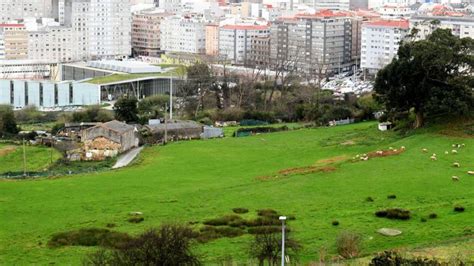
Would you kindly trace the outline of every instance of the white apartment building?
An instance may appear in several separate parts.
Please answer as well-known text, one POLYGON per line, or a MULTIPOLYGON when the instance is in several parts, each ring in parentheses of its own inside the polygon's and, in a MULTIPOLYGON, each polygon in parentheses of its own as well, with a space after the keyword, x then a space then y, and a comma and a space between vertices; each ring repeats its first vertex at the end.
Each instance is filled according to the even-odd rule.
POLYGON ((183 16, 172 16, 165 18, 162 22, 160 27, 161 37, 161 50, 168 52, 188 53, 197 54, 204 54, 206 51, 206 26, 208 22, 204 19, 202 15, 196 14, 188 14, 183 16))
POLYGON ((362 26, 362 30, 361 61, 361 68, 371 74, 375 74, 379 70, 389 64, 397 53, 400 43, 409 31, 409 22, 406 20, 382 20, 378 21, 374 21, 365 23, 362 26))
POLYGON ((4 34, 3 30, 0 30, 0 60, 5 59, 6 54, 5 53, 5 41, 4 34))
POLYGON ((75 34, 75 38, 76 46, 74 58, 78 58, 84 60, 92 60, 106 58, 121 58, 128 57, 131 53, 131 19, 130 4, 129 0, 59 0, 59 22, 65 26, 72 27, 75 34))
POLYGON ((28 59, 33 60, 46 60, 56 62, 69 62, 81 59, 75 56, 77 47, 75 33, 71 27, 57 26, 46 26, 34 31, 28 31, 28 59))
POLYGON ((23 19, 27 17, 32 17, 36 18, 49 17, 53 16, 55 4, 56 0, 0 0, 0 23, 5 23, 9 21, 23 19))
POLYGON ((225 57, 234 64, 244 65, 249 64, 251 59, 250 55, 253 41, 259 38, 269 38, 270 34, 270 30, 268 25, 225 25, 219 28, 219 57, 225 57))
POLYGON ((461 38, 467 37, 474 38, 474 17, 472 16, 459 17, 439 16, 434 16, 414 15, 410 20, 410 28, 416 28, 417 32, 416 39, 424 39, 436 29, 438 28, 449 29, 451 30, 453 34, 461 38), (439 21, 439 24, 431 23, 434 21, 439 21))
POLYGON ((316 10, 325 10, 323 9, 332 10, 349 10, 350 8, 350 0, 313 0, 313 5, 316 10))
POLYGON ((412 16, 415 12, 415 11, 410 8, 410 6, 402 4, 388 4, 383 6, 378 9, 378 13, 380 13, 381 17, 381 18, 389 20, 406 18, 407 19, 412 16))

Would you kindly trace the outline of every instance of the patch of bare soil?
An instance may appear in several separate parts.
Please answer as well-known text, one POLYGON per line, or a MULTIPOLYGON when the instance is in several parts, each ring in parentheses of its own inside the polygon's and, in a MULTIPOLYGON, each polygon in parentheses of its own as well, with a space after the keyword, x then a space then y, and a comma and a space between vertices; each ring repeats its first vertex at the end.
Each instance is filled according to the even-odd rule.
POLYGON ((0 157, 3 156, 5 156, 15 151, 16 151, 16 147, 14 146, 6 146, 0 149, 0 157))

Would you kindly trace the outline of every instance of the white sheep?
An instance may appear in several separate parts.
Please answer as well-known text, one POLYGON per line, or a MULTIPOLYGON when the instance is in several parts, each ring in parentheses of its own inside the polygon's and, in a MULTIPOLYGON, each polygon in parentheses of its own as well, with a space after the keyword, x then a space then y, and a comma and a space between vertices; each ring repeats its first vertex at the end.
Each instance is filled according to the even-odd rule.
POLYGON ((436 161, 437 160, 436 156, 432 156, 429 158, 433 161, 436 161))
POLYGON ((450 152, 453 154, 457 154, 458 152, 458 151, 454 149, 450 152))
POLYGON ((455 163, 454 161, 453 166, 459 168, 460 167, 460 163, 456 162, 455 163))
POLYGON ((462 143, 461 146, 464 147, 465 147, 465 143, 462 143))
POLYGON ((455 148, 456 146, 456 144, 452 144, 452 147, 455 148))
POLYGON ((432 156, 435 157, 437 156, 436 153, 433 153, 432 156))
POLYGON ((445 155, 448 155, 450 153, 447 151, 445 151, 445 155))
POLYGON ((393 150, 393 147, 389 147, 389 150, 393 150))
POLYGON ((379 151, 381 150, 377 151, 376 150, 376 154, 381 155, 383 155, 383 151, 379 151))
POLYGON ((470 175, 474 175, 474 171, 468 171, 467 173, 470 175))
POLYGON ((370 158, 367 157, 364 157, 363 160, 366 161, 370 158))
POLYGON ((452 180, 455 181, 459 181, 459 177, 457 176, 452 176, 452 180))
POLYGON ((423 147, 422 152, 426 153, 427 151, 428 153, 428 149, 424 148, 423 147))
POLYGON ((401 146, 400 150, 401 148, 401 150, 405 150, 405 146, 401 146))

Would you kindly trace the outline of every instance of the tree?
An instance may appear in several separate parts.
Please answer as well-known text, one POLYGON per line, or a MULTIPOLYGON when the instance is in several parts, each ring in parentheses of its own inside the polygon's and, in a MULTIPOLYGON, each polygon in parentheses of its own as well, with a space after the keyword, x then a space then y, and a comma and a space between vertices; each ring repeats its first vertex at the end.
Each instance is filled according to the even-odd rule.
MULTIPOLYGON (((251 257, 257 259, 260 266, 263 266, 266 262, 270 265, 278 265, 281 258, 281 240, 282 238, 280 233, 277 233, 272 230, 273 228, 269 227, 268 230, 265 230, 260 233, 255 235, 254 241, 250 244, 250 253, 251 257)), ((301 248, 300 244, 293 240, 288 238, 288 234, 285 234, 285 254, 294 260, 297 260, 297 253, 301 248)))
POLYGON ((128 122, 126 123, 133 122, 137 122, 138 120, 138 111, 137 107, 138 101, 135 97, 122 97, 118 99, 113 108, 115 113, 115 118, 118 120, 128 122))
POLYGON ((17 125, 16 122, 13 110, 12 110, 11 106, 5 105, 1 105, 0 108, 0 136, 3 137, 10 137, 14 135, 18 134, 19 130, 17 125))
POLYGON ((191 228, 179 225, 163 225, 158 229, 150 229, 139 236, 128 241, 122 245, 111 251, 102 250, 91 254, 83 260, 85 265, 166 265, 172 266, 190 265, 201 265, 199 259, 191 251, 191 246, 192 240, 195 236, 191 228))
POLYGON ((435 115, 464 115, 472 111, 474 104, 472 87, 473 89, 474 40, 470 38, 459 38, 455 36, 448 29, 437 29, 425 40, 402 43, 399 48, 397 56, 391 63, 378 72, 374 87, 377 100, 385 105, 388 112, 393 114, 413 111, 416 117, 414 127, 418 128, 424 126, 425 118, 435 115))

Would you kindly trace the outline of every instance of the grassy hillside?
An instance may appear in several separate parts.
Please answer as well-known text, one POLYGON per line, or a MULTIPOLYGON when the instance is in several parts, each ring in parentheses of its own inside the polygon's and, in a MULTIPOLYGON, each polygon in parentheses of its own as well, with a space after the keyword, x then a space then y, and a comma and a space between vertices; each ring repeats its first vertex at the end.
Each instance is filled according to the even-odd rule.
MULTIPOLYGON (((232 208, 241 207, 251 209, 245 217, 255 216, 256 209, 271 208, 283 214, 294 215, 297 219, 289 222, 293 236, 305 246, 300 256, 303 262, 316 261, 320 247, 326 246, 331 254, 335 253, 335 237, 344 229, 362 234, 364 242, 363 250, 365 254, 389 248, 432 244, 440 241, 474 234, 474 177, 466 174, 467 170, 474 170, 474 140, 445 136, 434 133, 424 133, 401 138, 390 132, 377 132, 375 123, 363 123, 332 128, 310 129, 259 135, 251 137, 173 143, 167 146, 146 148, 141 155, 139 162, 128 168, 110 172, 36 181, 0 181, 0 260, 8 264, 44 263, 79 264, 83 255, 95 249, 85 247, 47 248, 46 244, 52 233, 87 227, 104 227, 108 222, 117 224, 116 230, 135 234, 164 222, 198 222, 232 213, 232 208), (401 207, 412 211, 412 218, 406 222, 374 217, 374 211, 388 207, 401 207), (398 149, 403 145, 407 150, 398 155, 353 162, 354 155, 391 147, 398 149), (391 227, 404 231, 400 237, 386 238, 374 232, 381 227, 391 227), (139 224, 127 223, 128 212, 142 211, 146 220, 139 224), (466 143, 457 155, 444 155, 445 150, 450 151, 452 143, 466 143), (420 218, 436 211, 438 218, 422 223, 420 218), (464 213, 453 213, 454 204, 461 204, 467 209, 464 213), (320 169, 327 166, 326 171, 309 171, 305 174, 297 174, 299 169, 320 169), (432 153, 438 153, 438 161, 429 160, 432 153), (455 160, 461 164, 460 169, 450 166, 455 160), (459 182, 451 181, 452 174, 461 177, 459 182), (339 220, 340 226, 330 225, 333 220, 339 220), (388 194, 396 194, 396 199, 387 199, 388 194), (373 202, 365 201, 368 196, 374 198, 373 202), (422 148, 427 148, 430 152, 422 153, 422 148)), ((252 236, 219 239, 197 247, 197 251, 208 263, 217 262, 227 255, 242 263, 248 260, 247 249, 252 236)))
MULTIPOLYGON (((23 171, 24 167, 23 162, 23 148, 22 146, 7 144, 0 144, 0 173, 11 172, 18 172, 23 171)), ((26 146, 26 161, 27 171, 41 171, 49 166, 51 162, 51 149, 45 147, 39 146, 26 146)), ((55 150, 53 152, 53 162, 61 158, 61 154, 55 150)))

